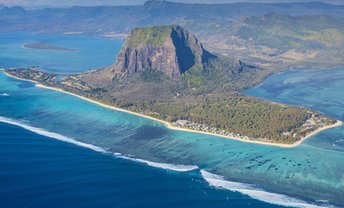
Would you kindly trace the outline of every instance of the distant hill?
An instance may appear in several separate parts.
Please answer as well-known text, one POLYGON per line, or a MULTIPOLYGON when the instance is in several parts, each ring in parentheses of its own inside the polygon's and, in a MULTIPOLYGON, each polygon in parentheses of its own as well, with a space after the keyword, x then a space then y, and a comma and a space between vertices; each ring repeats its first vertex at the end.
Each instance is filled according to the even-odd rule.
POLYGON ((335 5, 315 2, 301 3, 244 3, 222 4, 187 4, 164 1, 147 1, 144 5, 132 6, 106 6, 84 7, 76 6, 69 8, 56 8, 32 10, 25 10, 19 7, 0 7, 0 32, 21 31, 36 31, 42 33, 81 34, 115 36, 126 34, 134 28, 176 24, 192 30, 209 50, 228 57, 237 57, 246 62, 255 64, 261 67, 279 71, 292 67, 303 66, 307 68, 336 66, 344 64, 342 41, 344 34, 344 5, 335 5))
POLYGON ((244 3, 222 4, 187 4, 164 1, 147 1, 144 5, 134 6, 106 6, 84 7, 76 6, 69 8, 55 8, 32 10, 27 10, 17 7, 6 7, 0 8, 0 19, 7 23, 7 28, 0 27, 0 31, 12 31, 31 30, 50 32, 66 32, 78 30, 87 33, 97 34, 101 33, 110 32, 126 33, 136 27, 143 26, 162 25, 175 23, 182 24, 183 19, 207 19, 217 22, 221 20, 226 22, 232 20, 237 19, 243 16, 259 16, 271 13, 287 14, 296 16, 309 15, 324 14, 344 17, 344 6, 313 2, 305 3, 282 3, 278 4, 266 3, 244 3))
POLYGON ((18 17, 22 17, 28 14, 28 11, 19 6, 8 7, 3 5, 0 5, 0 15, 4 17, 4 19, 7 19, 9 17, 16 16, 16 18, 18 17))
MULTIPOLYGON (((344 64, 344 57, 341 55, 344 51, 344 18, 340 18, 328 15, 296 16, 281 14, 270 13, 262 16, 253 16, 243 17, 239 20, 232 22, 225 27, 221 27, 213 33, 202 31, 201 36, 207 46, 213 46, 210 48, 220 53, 224 53, 230 55, 235 55, 248 62, 256 63, 265 68, 269 67, 277 69, 283 69, 293 67, 303 66, 306 68, 312 68, 336 66, 344 64), (219 42, 218 40, 224 40, 219 42)), ((196 26, 194 22, 189 24, 191 29, 196 26)), ((211 25, 210 22, 204 22, 203 25, 211 25)), ((209 28, 208 32, 216 29, 209 28)))

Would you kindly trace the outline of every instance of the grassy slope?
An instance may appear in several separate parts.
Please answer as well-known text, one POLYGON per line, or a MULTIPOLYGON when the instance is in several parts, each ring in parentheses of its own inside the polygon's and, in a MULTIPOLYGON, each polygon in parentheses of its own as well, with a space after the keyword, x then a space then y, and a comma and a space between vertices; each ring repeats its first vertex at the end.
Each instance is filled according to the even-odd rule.
POLYGON ((293 17, 286 15, 269 14, 261 17, 255 17, 245 18, 242 23, 245 26, 242 26, 235 31, 233 33, 246 40, 252 38, 256 43, 283 50, 286 50, 294 48, 298 48, 313 49, 331 47, 335 46, 335 44, 342 44, 344 39, 344 19, 332 18, 334 17, 320 15, 311 17, 293 17))
POLYGON ((136 47, 142 43, 147 43, 155 45, 160 45, 166 41, 170 36, 172 30, 171 26, 164 26, 162 27, 141 28, 139 28, 133 29, 130 34, 128 42, 127 42, 129 47, 136 47))

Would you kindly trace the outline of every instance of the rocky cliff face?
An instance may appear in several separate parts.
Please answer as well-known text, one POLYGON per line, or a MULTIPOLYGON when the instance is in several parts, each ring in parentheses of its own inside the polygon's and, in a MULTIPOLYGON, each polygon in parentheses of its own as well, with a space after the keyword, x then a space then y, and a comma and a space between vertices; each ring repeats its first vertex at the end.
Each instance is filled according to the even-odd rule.
POLYGON ((111 96, 117 98, 129 95, 136 98, 144 96, 149 97, 171 97, 177 94, 201 94, 219 92, 227 92, 243 88, 248 85, 242 83, 249 83, 259 78, 259 69, 249 66, 237 59, 232 59, 225 57, 218 57, 208 52, 191 32, 176 25, 169 25, 135 29, 130 33, 119 54, 116 63, 112 66, 76 75, 76 78, 86 85, 96 89, 102 88, 112 92, 111 96))
POLYGON ((179 77, 188 70, 194 67, 203 67, 203 64, 207 62, 210 57, 215 57, 203 48, 202 44, 197 39, 191 32, 176 25, 170 26, 163 26, 147 28, 142 28, 134 29, 130 34, 120 52, 116 64, 111 68, 117 77, 124 77, 133 75, 139 72, 150 70, 159 71, 172 78, 179 77))

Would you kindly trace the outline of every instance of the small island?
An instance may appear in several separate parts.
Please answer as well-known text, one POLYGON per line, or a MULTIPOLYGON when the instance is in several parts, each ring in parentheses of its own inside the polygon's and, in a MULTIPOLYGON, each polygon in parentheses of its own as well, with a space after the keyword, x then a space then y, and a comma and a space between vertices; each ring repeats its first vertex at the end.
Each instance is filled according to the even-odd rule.
POLYGON ((31 43, 23 44, 22 47, 25 48, 35 49, 50 50, 56 51, 71 52, 78 52, 78 50, 71 49, 67 48, 61 47, 56 46, 49 43, 39 42, 34 42, 36 43, 31 43))
POLYGON ((124 44, 114 65, 80 74, 59 76, 43 72, 36 68, 6 68, 5 73, 16 78, 37 82, 39 86, 62 91, 74 95, 103 106, 147 117, 165 123, 167 127, 179 130, 200 132, 245 141, 287 147, 291 147, 299 144, 305 139, 325 129, 341 125, 341 122, 311 110, 295 106, 271 102, 241 94, 241 90, 251 87, 261 82, 269 75, 271 71, 248 64, 236 58, 221 57, 206 50, 194 35, 189 31, 177 25, 170 25, 145 28, 138 28, 131 31, 124 44))

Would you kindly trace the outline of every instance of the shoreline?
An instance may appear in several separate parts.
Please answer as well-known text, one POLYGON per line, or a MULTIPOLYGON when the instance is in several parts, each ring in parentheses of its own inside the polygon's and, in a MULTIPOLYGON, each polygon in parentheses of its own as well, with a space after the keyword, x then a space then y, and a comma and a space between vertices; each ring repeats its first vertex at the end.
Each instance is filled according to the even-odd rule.
POLYGON ((201 131, 185 128, 177 127, 173 125, 169 122, 159 119, 132 111, 102 103, 79 95, 74 93, 63 90, 59 88, 47 86, 43 85, 36 81, 22 78, 16 77, 8 73, 1 69, 5 75, 6 75, 15 79, 25 81, 31 82, 37 84, 34 86, 41 88, 57 91, 66 94, 76 97, 105 108, 121 112, 123 112, 138 116, 155 121, 162 123, 166 127, 172 130, 203 134, 230 139, 242 142, 258 144, 263 145, 273 146, 285 148, 290 148, 298 146, 304 141, 313 136, 325 130, 337 127, 343 125, 342 121, 336 120, 338 121, 334 124, 322 127, 308 134, 300 140, 292 144, 287 144, 273 143, 258 141, 251 140, 247 140, 232 136, 227 136, 213 133, 209 132, 201 131))
POLYGON ((320 133, 325 130, 341 126, 343 123, 342 121, 338 120, 335 121, 337 122, 331 125, 324 126, 312 132, 311 132, 304 137, 300 140, 292 144, 290 147, 295 147, 301 144, 302 144, 302 142, 320 133))

